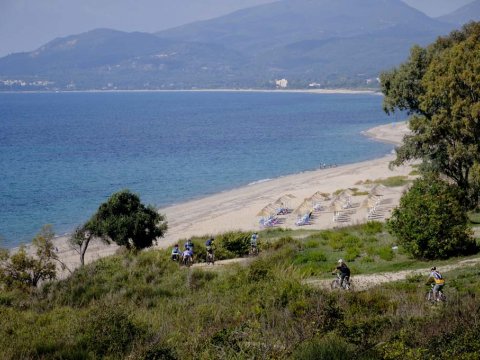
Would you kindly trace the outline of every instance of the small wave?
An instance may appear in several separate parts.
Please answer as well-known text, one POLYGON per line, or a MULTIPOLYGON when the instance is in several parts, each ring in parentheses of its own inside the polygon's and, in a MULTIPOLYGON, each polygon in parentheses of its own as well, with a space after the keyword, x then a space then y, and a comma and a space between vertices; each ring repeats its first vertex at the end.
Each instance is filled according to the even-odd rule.
POLYGON ((266 178, 268 179, 263 179, 249 183, 248 182, 248 186, 254 185, 270 181, 273 179, 269 178, 266 178))

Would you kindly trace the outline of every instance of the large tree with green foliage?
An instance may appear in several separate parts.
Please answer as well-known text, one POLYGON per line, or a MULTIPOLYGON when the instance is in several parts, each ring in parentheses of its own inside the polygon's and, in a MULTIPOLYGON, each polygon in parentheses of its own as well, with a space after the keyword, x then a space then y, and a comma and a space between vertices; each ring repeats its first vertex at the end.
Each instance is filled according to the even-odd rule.
POLYGON ((164 215, 159 214, 153 206, 146 206, 142 204, 138 195, 132 193, 128 190, 123 190, 112 195, 105 203, 101 204, 98 210, 84 226, 81 231, 85 234, 84 240, 89 241, 92 236, 96 236, 108 241, 112 241, 129 249, 133 248, 140 249, 150 247, 157 238, 163 237, 167 229, 167 224, 164 215))
POLYGON ((470 254, 477 250, 475 242, 472 238, 467 224, 468 220, 464 209, 458 199, 458 188, 450 186, 447 182, 434 177, 429 177, 416 179, 410 190, 402 196, 399 207, 394 210, 390 219, 387 224, 390 232, 396 236, 400 243, 416 258, 434 259, 445 258, 450 256, 470 254))
POLYGON ((463 27, 460 31, 454 31, 448 36, 442 37, 426 48, 416 46, 412 48, 410 58, 398 67, 381 75, 381 85, 384 96, 384 109, 388 114, 397 111, 407 111, 411 116, 409 120, 410 134, 404 137, 403 145, 396 149, 397 156, 391 165, 399 165, 411 159, 422 159, 422 171, 442 174, 455 182, 462 191, 463 204, 470 206, 478 205, 480 184, 480 23, 473 22, 463 27))

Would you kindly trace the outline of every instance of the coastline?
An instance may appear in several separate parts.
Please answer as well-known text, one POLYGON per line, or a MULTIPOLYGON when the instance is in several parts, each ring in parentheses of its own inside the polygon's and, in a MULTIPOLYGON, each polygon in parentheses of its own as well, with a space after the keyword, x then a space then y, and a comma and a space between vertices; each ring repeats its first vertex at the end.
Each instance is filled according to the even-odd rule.
MULTIPOLYGON (((394 155, 390 154, 381 158, 335 167, 304 172, 256 182, 242 187, 158 209, 158 211, 166 215, 169 227, 165 237, 159 240, 156 248, 166 248, 175 243, 193 236, 213 235, 234 230, 251 231, 260 230, 257 214, 263 207, 284 195, 291 194, 295 196, 291 201, 290 207, 295 208, 306 198, 318 191, 331 193, 337 190, 352 187, 359 187, 365 190, 365 185, 357 185, 361 182, 394 176, 408 176, 412 169, 407 165, 390 170, 387 164, 394 159, 394 155)), ((383 125, 362 132, 362 134, 378 141, 400 144, 404 135, 408 132, 407 123, 399 123, 383 125)), ((55 245, 58 249, 59 258, 72 270, 79 266, 79 254, 68 245, 68 236, 55 237, 55 245)), ((86 263, 114 254, 119 247, 115 245, 106 245, 96 240, 91 242, 85 257, 86 263)), ((332 221, 332 212, 316 215, 313 223, 303 228, 310 229, 324 229, 342 226, 332 221)), ((395 188, 386 192, 392 204, 397 204, 404 188, 395 188)), ((286 228, 299 228, 295 226, 296 214, 288 214, 280 226, 286 228)), ((348 225, 365 221, 366 208, 360 210, 348 225)), ((66 271, 59 271, 61 277, 67 275, 66 271)))
POLYGON ((102 89, 80 90, 37 90, 15 91, 8 90, 0 91, 0 93, 12 94, 19 93, 68 93, 134 93, 179 92, 234 92, 257 93, 300 93, 323 94, 366 94, 383 96, 383 94, 377 90, 355 89, 342 88, 334 89, 324 89, 320 88, 304 89, 256 89, 252 88, 236 89, 229 89, 225 88, 225 89, 148 89, 129 90, 117 89, 102 89))

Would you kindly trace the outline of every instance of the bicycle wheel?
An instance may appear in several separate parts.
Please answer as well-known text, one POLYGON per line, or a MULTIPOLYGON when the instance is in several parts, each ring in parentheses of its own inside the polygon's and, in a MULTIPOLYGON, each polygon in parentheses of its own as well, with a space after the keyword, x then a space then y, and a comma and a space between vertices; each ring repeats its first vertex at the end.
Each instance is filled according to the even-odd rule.
POLYGON ((340 287, 340 281, 337 279, 336 279, 332 281, 331 284, 331 289, 336 289, 340 287))
POLYGON ((442 292, 440 290, 439 294, 439 298, 442 302, 446 302, 447 300, 446 295, 442 292))
POLYGON ((350 291, 354 291, 354 286, 351 280, 349 281, 344 283, 344 289, 350 291))
POLYGON ((207 264, 210 264, 210 262, 213 266, 214 262, 214 255, 209 253, 208 255, 207 253, 207 264))
POLYGON ((428 302, 433 302, 435 301, 433 291, 434 290, 430 290, 426 293, 425 298, 428 302))

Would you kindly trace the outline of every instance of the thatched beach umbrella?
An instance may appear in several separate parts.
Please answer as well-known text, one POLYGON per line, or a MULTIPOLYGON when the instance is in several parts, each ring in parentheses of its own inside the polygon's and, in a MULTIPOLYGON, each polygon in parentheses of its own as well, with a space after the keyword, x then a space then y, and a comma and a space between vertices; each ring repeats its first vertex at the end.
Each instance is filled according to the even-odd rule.
POLYGON ((318 191, 312 195, 310 199, 313 201, 325 201, 330 199, 329 195, 330 194, 318 191))
POLYGON ((275 208, 272 204, 269 204, 263 208, 258 214, 257 212, 257 216, 263 217, 273 215, 276 213, 276 209, 275 208))
POLYGON ((294 211, 295 214, 304 214, 309 212, 312 211, 312 206, 310 198, 308 198, 304 200, 294 211))
POLYGON ((386 187, 384 185, 380 184, 377 184, 371 188, 369 192, 369 195, 384 195, 382 194, 386 189, 386 187))
POLYGON ((295 198, 295 196, 291 194, 286 194, 288 195, 284 195, 277 199, 273 204, 275 204, 287 207, 288 208, 290 208, 290 203, 291 199, 295 198))

